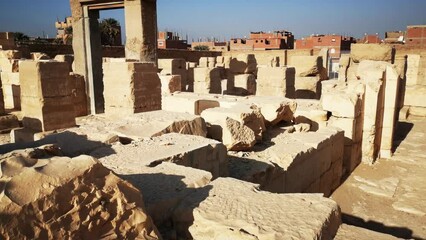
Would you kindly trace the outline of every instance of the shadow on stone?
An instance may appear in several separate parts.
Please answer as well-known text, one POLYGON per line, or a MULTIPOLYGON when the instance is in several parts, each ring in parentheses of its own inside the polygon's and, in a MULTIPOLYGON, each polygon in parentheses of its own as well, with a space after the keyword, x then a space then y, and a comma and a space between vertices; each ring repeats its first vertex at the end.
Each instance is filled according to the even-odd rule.
POLYGON ((75 157, 84 154, 88 154, 95 149, 102 147, 106 149, 102 153, 102 157, 108 156, 114 154, 115 152, 110 146, 102 142, 89 140, 86 135, 79 135, 72 132, 66 131, 64 132, 51 134, 40 140, 32 142, 19 143, 15 143, 7 144, 0 146, 0 154, 4 154, 16 150, 39 147, 48 144, 52 144, 57 146, 61 149, 65 156, 71 157, 75 157))
POLYGON ((412 129, 414 125, 413 123, 405 122, 398 122, 397 125, 397 129, 395 133, 395 138, 393 144, 393 152, 396 150, 405 139, 408 135, 409 133, 412 129))
POLYGON ((394 236, 395 237, 405 239, 421 239, 423 238, 413 236, 413 231, 410 229, 403 227, 399 227, 387 226, 382 223, 374 221, 366 221, 358 217, 351 215, 343 213, 342 214, 342 219, 343 223, 344 223, 358 227, 368 229, 372 231, 378 232, 394 236))

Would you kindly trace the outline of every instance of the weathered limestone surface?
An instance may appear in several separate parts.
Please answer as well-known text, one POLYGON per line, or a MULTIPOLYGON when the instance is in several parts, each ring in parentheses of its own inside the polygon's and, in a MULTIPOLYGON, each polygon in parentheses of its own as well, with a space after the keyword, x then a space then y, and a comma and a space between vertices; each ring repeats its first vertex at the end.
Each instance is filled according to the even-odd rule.
POLYGON ((0 212, 2 216, 0 220, 0 236, 7 239, 46 238, 61 239, 65 238, 82 239, 97 239, 107 236, 114 238, 124 238, 137 237, 143 239, 160 239, 159 234, 151 219, 146 213, 142 197, 139 191, 128 183, 120 179, 94 159, 88 156, 81 156, 76 158, 58 157, 50 157, 56 153, 52 146, 47 146, 40 149, 35 149, 3 155, 0 160, 3 169, 0 178, 4 185, 1 190, 0 212))
POLYGON ((228 175, 227 170, 227 158, 226 149, 222 143, 209 139, 203 137, 170 133, 158 137, 146 138, 136 141, 134 141, 127 145, 115 144, 110 148, 108 146, 99 148, 90 153, 90 155, 99 158, 103 165, 120 174, 125 173, 135 173, 148 166, 152 167, 164 162, 169 162, 184 166, 200 169, 210 172, 214 178, 228 175), (108 155, 111 148, 116 154, 108 155))
POLYGON ((295 80, 295 84, 296 98, 303 99, 319 99, 321 96, 321 78, 318 74, 317 76, 305 77, 296 77, 295 80))
POLYGON ((264 67, 258 69, 257 80, 257 87, 256 96, 278 96, 290 98, 295 98, 295 68, 289 67, 264 67))
POLYGON ((20 65, 21 102, 24 115, 23 123, 24 127, 40 131, 47 131, 75 126, 75 113, 72 98, 72 86, 67 63, 63 62, 47 61, 23 61, 20 65))
POLYGON ((382 61, 391 62, 393 58, 393 54, 392 47, 391 45, 377 44, 352 44, 351 47, 351 58, 355 63, 359 63, 363 60, 367 60, 382 61))
POLYGON ((74 55, 70 54, 59 54, 55 56, 54 60, 61 62, 67 62, 69 66, 70 72, 72 72, 72 67, 74 60, 74 55))
POLYGON ((364 60, 359 63, 359 64, 356 75, 358 79, 365 81, 369 79, 381 79, 384 77, 384 73, 386 69, 388 66, 392 66, 393 65, 387 62, 381 61, 364 60))
POLYGON ((360 228, 355 226, 344 224, 342 224, 338 230, 336 236, 333 238, 336 240, 369 240, 373 239, 378 240, 396 240, 399 239, 390 235, 372 231, 365 228, 360 228))
POLYGON ((4 103, 5 108, 10 109, 15 109, 19 110, 21 106, 20 99, 20 92, 19 69, 19 64, 21 56, 21 52, 14 50, 0 50, 0 77, 2 88, 2 92, 4 103))
POLYGON ((241 104, 233 108, 211 108, 206 110, 201 113, 201 116, 211 125, 208 129, 208 135, 214 139, 221 141, 226 145, 229 150, 248 149, 254 145, 256 141, 262 141, 263 132, 267 130, 266 129, 262 114, 256 106, 250 106, 241 104))
POLYGON ((290 59, 290 63, 289 65, 295 68, 296 73, 296 77, 307 77, 321 75, 320 79, 326 79, 323 75, 324 71, 323 62, 323 58, 320 56, 292 56, 290 59))
POLYGON ((284 195, 260 191, 257 185, 229 178, 219 178, 206 187, 198 189, 184 200, 175 212, 174 217, 174 224, 177 229, 178 236, 185 239, 283 239, 287 238, 302 239, 331 239, 336 233, 341 222, 340 217, 340 209, 334 201, 324 198, 319 195, 288 194, 284 195))
POLYGON ((421 57, 420 55, 412 54, 408 54, 407 57, 407 62, 406 67, 407 65, 406 76, 406 86, 413 86, 418 84, 419 80, 419 70, 421 57))
POLYGON ((224 69, 222 68, 211 68, 197 67, 199 68, 194 68, 194 92, 197 93, 213 93, 220 94, 222 93, 221 86, 221 80, 224 79, 223 76, 224 69))
POLYGON ((404 105, 410 106, 421 107, 426 107, 426 102, 424 98, 426 95, 426 86, 418 85, 414 86, 407 86, 406 89, 405 96, 404 105))
POLYGON ((104 82, 105 113, 112 115, 123 115, 150 111, 159 110, 161 109, 161 81, 157 73, 157 69, 154 64, 150 63, 132 62, 126 62, 123 58, 123 62, 103 62, 104 82))

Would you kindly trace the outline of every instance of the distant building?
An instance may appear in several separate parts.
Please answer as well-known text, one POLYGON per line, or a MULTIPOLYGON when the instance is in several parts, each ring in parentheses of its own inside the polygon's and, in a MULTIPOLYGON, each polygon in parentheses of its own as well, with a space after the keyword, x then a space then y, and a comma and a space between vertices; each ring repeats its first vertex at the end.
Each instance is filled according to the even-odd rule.
POLYGON ((58 21, 57 22, 56 20, 55 25, 57 32, 56 38, 65 40, 66 39, 68 34, 67 35, 67 30, 68 28, 72 28, 72 17, 67 17, 64 22, 58 21))
POLYGON ((350 51, 351 43, 355 43, 357 41, 353 37, 349 37, 338 35, 313 35, 308 37, 296 40, 295 45, 295 49, 314 49, 329 48, 329 54, 331 58, 340 58, 341 53, 346 51, 350 51))
POLYGON ((229 51, 229 46, 228 42, 210 41, 203 41, 199 42, 192 42, 191 45, 191 49, 194 50, 195 50, 197 46, 207 46, 209 49, 209 51, 229 51))
POLYGON ((407 26, 406 42, 405 42, 407 46, 425 47, 426 45, 426 25, 415 25, 411 26, 407 26))
POLYGON ((230 44, 230 50, 236 51, 241 50, 267 50, 290 49, 294 49, 294 37, 292 33, 288 31, 282 30, 283 31, 265 32, 251 32, 249 39, 243 39, 239 38, 231 39, 230 44))
POLYGON ((378 44, 383 42, 381 38, 380 38, 378 34, 371 35, 367 35, 367 33, 365 36, 357 41, 358 43, 371 44, 378 44))
POLYGON ((391 31, 389 32, 385 32, 385 37, 384 42, 388 44, 404 44, 405 40, 406 32, 402 31, 391 31))
POLYGON ((171 32, 159 32, 158 35, 158 41, 157 39, 159 49, 188 49, 188 47, 187 40, 183 40, 178 36, 175 35, 171 32))

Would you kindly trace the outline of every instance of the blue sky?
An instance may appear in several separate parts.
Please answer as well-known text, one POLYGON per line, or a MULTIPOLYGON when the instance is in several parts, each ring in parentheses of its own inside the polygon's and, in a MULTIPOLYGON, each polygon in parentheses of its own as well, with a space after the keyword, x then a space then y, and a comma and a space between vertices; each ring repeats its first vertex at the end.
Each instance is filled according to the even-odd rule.
MULTIPOLYGON (((383 35, 385 31, 400 30, 405 30, 407 25, 426 24, 426 0, 286 0, 157 0, 159 30, 167 30, 180 33, 189 36, 189 40, 201 37, 209 37, 224 38, 248 36, 250 31, 269 31, 285 29, 293 32, 299 38, 316 33, 332 33, 349 35, 359 37, 366 33, 383 35)), ((20 31, 32 36, 43 36, 43 33, 51 37, 55 35, 54 23, 58 17, 61 21, 70 14, 69 0, 0 0, 0 31, 20 31)), ((124 10, 101 11, 101 18, 114 17, 124 24, 124 10)))

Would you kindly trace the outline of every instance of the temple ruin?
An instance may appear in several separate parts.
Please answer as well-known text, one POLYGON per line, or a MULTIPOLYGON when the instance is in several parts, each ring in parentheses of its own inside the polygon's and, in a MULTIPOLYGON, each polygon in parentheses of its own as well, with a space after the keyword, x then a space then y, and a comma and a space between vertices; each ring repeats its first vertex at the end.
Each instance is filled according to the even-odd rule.
MULTIPOLYGON (((400 161, 399 143, 405 148, 411 147, 400 141, 401 121, 426 118, 426 51, 383 44, 352 44, 351 52, 340 58, 338 78, 329 79, 328 49, 309 50, 234 51, 215 53, 207 56, 191 51, 160 58, 157 48, 157 0, 70 0, 73 29, 73 54, 57 54, 54 58, 42 53, 26 53, 21 50, 0 50, 0 131, 2 135, 0 149, 0 238, 157 239, 394 239, 384 231, 374 231, 348 224, 349 206, 338 206, 348 194, 345 181, 362 186, 362 190, 389 196, 389 188, 379 188, 376 183, 353 175, 360 168, 376 167, 379 160, 400 161), (117 57, 103 56, 98 25, 99 10, 124 8, 126 24, 124 55, 117 57)), ((424 199, 408 210, 404 202, 396 204, 395 208, 421 222, 426 217, 424 199)), ((411 237, 426 238, 425 228, 413 230, 411 237)), ((406 183, 404 193, 417 199, 406 183)), ((416 146, 425 147, 424 133, 418 133, 422 139, 416 146)))

